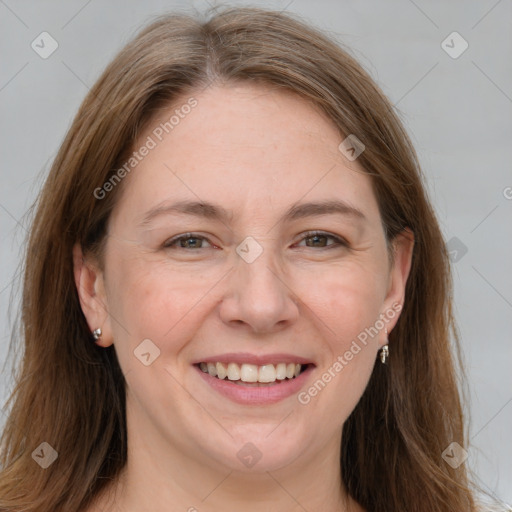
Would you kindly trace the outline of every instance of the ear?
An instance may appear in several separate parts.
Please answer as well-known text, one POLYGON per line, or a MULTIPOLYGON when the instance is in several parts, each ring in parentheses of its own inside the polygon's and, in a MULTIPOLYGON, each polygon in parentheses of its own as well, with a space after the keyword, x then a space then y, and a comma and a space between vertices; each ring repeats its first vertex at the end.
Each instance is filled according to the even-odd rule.
POLYGON ((404 304, 405 296, 405 289, 411 266, 414 244, 414 233, 408 228, 406 228, 397 235, 393 241, 394 260, 390 270, 388 289, 383 306, 383 314, 389 318, 386 327, 389 334, 397 322, 404 304), (386 315, 386 311, 394 311, 396 315, 386 315))
POLYGON ((96 264, 88 261, 84 258, 80 244, 75 244, 73 248, 73 256, 74 278, 82 310, 86 318, 91 334, 96 328, 101 328, 102 332, 100 339, 95 344, 105 347, 112 345, 113 341, 112 331, 110 325, 110 319, 105 291, 103 274, 96 264))

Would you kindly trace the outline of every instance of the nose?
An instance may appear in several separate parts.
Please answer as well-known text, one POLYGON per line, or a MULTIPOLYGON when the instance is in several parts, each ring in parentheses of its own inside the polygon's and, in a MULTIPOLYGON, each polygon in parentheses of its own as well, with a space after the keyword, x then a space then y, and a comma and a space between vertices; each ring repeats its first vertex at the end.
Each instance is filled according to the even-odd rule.
POLYGON ((231 327, 238 326, 257 334, 273 333, 288 327, 296 321, 299 315, 298 298, 294 293, 291 286, 271 250, 269 249, 263 251, 255 260, 249 263, 242 258, 237 256, 235 268, 230 274, 228 288, 220 307, 221 320, 231 327))

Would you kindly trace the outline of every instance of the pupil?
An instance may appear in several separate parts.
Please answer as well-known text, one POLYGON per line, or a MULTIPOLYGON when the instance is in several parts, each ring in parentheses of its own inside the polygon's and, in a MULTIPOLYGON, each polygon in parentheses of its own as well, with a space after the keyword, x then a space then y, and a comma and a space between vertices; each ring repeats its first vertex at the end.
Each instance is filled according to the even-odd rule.
POLYGON ((198 238, 191 237, 185 240, 184 239, 185 245, 186 243, 185 247, 196 247, 199 240, 198 238), (195 243, 190 243, 190 240, 197 242, 195 243))
POLYGON ((321 235, 315 235, 309 238, 314 240, 314 242, 317 242, 320 238, 324 238, 325 240, 325 236, 321 235))

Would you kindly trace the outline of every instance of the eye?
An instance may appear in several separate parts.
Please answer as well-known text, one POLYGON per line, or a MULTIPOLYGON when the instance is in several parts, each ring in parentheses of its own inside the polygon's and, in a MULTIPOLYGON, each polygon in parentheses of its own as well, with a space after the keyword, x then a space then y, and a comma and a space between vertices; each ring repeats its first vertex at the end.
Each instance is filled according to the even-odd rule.
MULTIPOLYGON (((319 231, 307 232, 305 237, 300 241, 311 240, 311 244, 306 242, 306 247, 327 248, 325 249, 343 246, 348 246, 348 243, 340 237, 319 231), (334 242, 330 244, 326 243, 328 239, 334 240, 334 242)), ((179 249, 202 249, 206 247, 201 247, 202 241, 209 241, 206 237, 192 233, 186 233, 172 238, 165 242, 163 246, 165 248, 177 247, 179 249)))
POLYGON ((188 233, 171 238, 166 241, 163 246, 165 248, 170 248, 176 246, 177 243, 179 243, 178 248, 188 249, 191 248, 195 248, 202 249, 201 245, 202 241, 207 241, 207 238, 193 233, 188 233))
POLYGON ((300 241, 309 240, 313 241, 309 244, 306 242, 306 247, 328 248, 332 248, 342 246, 348 246, 348 244, 345 240, 340 237, 330 234, 319 231, 307 232, 306 236, 300 241), (328 238, 334 240, 334 243, 326 244, 328 238))

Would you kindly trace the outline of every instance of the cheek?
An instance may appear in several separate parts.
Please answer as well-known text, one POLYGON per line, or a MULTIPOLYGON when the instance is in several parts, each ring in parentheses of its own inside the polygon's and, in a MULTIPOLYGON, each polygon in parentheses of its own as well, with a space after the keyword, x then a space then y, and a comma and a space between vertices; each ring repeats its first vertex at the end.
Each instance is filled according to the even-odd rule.
POLYGON ((310 394, 318 393, 310 398, 311 402, 309 405, 317 406, 316 415, 332 419, 334 425, 341 427, 357 405, 366 388, 376 362, 374 353, 367 348, 362 347, 361 351, 352 356, 350 361, 344 355, 337 361, 338 365, 334 364, 321 375, 306 392, 310 394))
POLYGON ((323 344, 322 355, 315 380, 298 397, 300 403, 310 407, 313 416, 329 418, 332 428, 340 428, 358 403, 367 385, 375 364, 380 332, 371 329, 375 324, 379 314, 379 295, 374 285, 369 284, 357 286, 341 281, 331 285, 324 294, 316 297, 315 313, 322 318, 323 344))
POLYGON ((306 303, 316 316, 323 321, 330 347, 338 353, 346 350, 352 339, 356 337, 362 332, 374 325, 380 314, 385 291, 384 280, 373 266, 347 265, 336 269, 331 268, 322 273, 317 273, 312 288, 310 277, 305 276, 302 283, 302 296, 307 298, 306 303))
POLYGON ((164 258, 150 258, 139 255, 124 259, 115 254, 116 258, 116 265, 110 267, 110 278, 109 311, 113 319, 112 325, 116 347, 120 361, 124 360, 125 366, 130 365, 134 350, 144 339, 150 339, 160 350, 162 354, 178 356, 189 340, 194 338, 197 330, 212 304, 211 288, 223 276, 219 269, 198 269, 193 270, 170 265, 164 258))
POLYGON ((356 405, 365 389, 375 364, 380 332, 375 326, 381 312, 384 285, 384 281, 372 266, 348 265, 335 271, 330 270, 323 275, 318 272, 315 280, 316 286, 307 293, 307 304, 314 316, 320 320, 317 324, 323 333, 324 349, 317 378, 301 397, 300 403, 307 404, 319 414, 325 414, 338 426, 343 423, 356 405))
POLYGON ((129 280, 127 279, 119 292, 123 295, 119 297, 117 310, 124 320, 129 331, 133 337, 153 337, 160 342, 164 342, 174 332, 182 329, 182 321, 193 306, 205 292, 201 293, 201 287, 193 282, 187 284, 182 282, 179 277, 173 278, 173 272, 165 276, 152 275, 132 276, 129 280))

